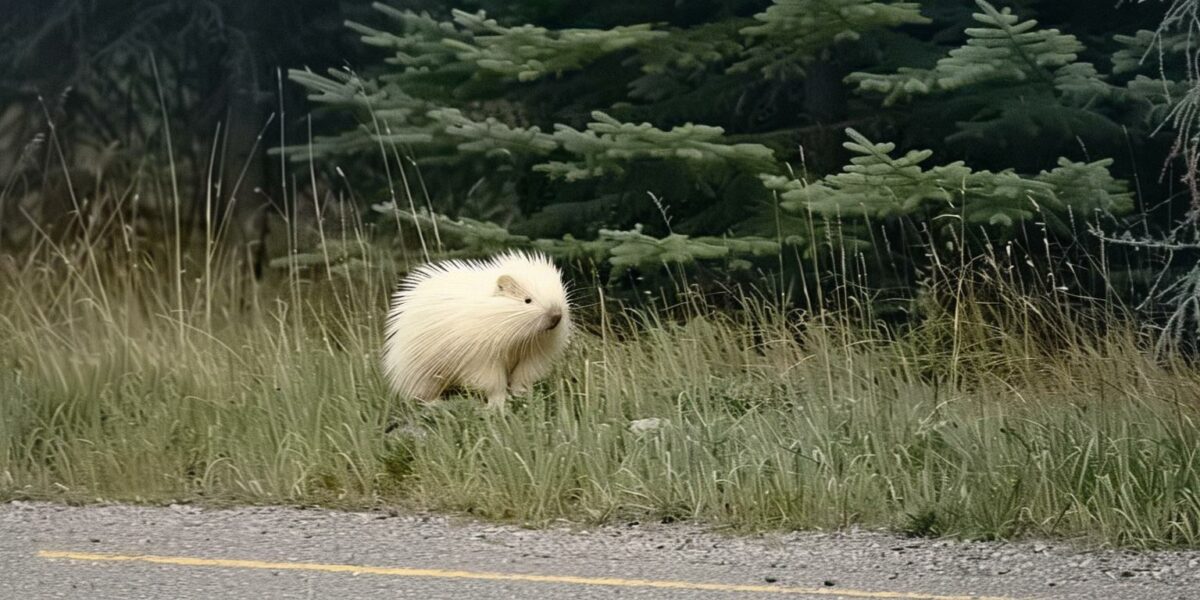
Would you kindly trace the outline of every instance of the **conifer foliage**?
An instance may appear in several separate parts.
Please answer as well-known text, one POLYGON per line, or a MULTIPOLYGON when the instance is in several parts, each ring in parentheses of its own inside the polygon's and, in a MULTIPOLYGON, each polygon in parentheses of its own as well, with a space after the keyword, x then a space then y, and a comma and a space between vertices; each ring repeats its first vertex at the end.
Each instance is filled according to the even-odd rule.
POLYGON ((721 128, 690 123, 664 131, 646 123, 637 124, 623 123, 601 111, 595 111, 586 131, 578 131, 566 125, 557 125, 553 138, 565 150, 578 158, 572 162, 552 162, 535 166, 534 170, 570 181, 609 174, 619 175, 623 171, 621 165, 635 160, 662 159, 692 163, 701 168, 717 165, 736 170, 769 171, 776 168, 772 151, 767 147, 757 144, 729 144, 721 139, 724 132, 721 128))
MULTIPOLYGON (((1083 241, 1090 223, 1116 223, 1135 209, 1127 175, 1147 165, 1129 161, 1129 146, 1138 143, 1160 167, 1151 124, 1170 113, 1173 77, 1157 77, 1144 66, 1145 50, 1159 38, 1138 28, 1146 7, 1095 7, 1114 12, 1102 30, 1074 32, 1062 18, 1051 27, 1021 11, 1053 13, 1051 0, 1026 0, 1013 7, 978 0, 972 5, 861 0, 725 0, 682 14, 618 1, 630 18, 601 28, 594 19, 558 29, 450 7, 440 16, 376 5, 386 24, 349 24, 365 43, 389 53, 381 65, 365 70, 291 71, 291 80, 311 91, 311 101, 355 116, 358 126, 284 151, 301 162, 313 157, 336 164, 351 153, 420 168, 432 184, 428 203, 384 202, 375 209, 405 223, 438 228, 449 252, 478 253, 505 246, 535 246, 564 257, 595 259, 621 270, 710 261, 738 268, 778 258, 781 247, 795 245, 804 255, 818 242, 812 235, 832 219, 863 228, 898 220, 926 223, 948 235, 978 235, 992 242, 1021 239, 1029 227, 1058 239, 1083 241), (804 145, 829 130, 845 132, 848 165, 832 172, 808 172, 804 145), (504 225, 485 223, 485 212, 464 209, 463 195, 501 209, 504 225), (669 203, 674 222, 655 204, 659 196, 669 203), (1107 52, 1112 66, 1090 60, 1107 52), (432 207, 431 214, 412 212, 417 205, 432 207)), ((888 252, 879 238, 864 235, 861 250, 888 252)))
POLYGON ((923 24, 931 21, 919 12, 919 4, 912 2, 878 2, 870 0, 780 0, 771 4, 764 12, 755 15, 756 24, 740 29, 749 42, 744 59, 734 65, 733 70, 740 71, 759 69, 764 76, 784 79, 804 76, 803 65, 822 58, 837 43, 859 41, 864 32, 890 28, 908 24, 923 24))
POLYGON ((968 225, 1011 229, 1014 225, 1040 218, 1053 225, 1059 234, 1070 235, 1073 231, 1065 224, 1073 216, 1087 220, 1096 212, 1113 215, 1127 213, 1132 207, 1132 197, 1124 182, 1114 179, 1108 169, 1113 160, 1105 159, 1090 163, 1076 163, 1064 158, 1055 169, 1030 177, 1022 176, 1009 170, 998 172, 972 169, 960 161, 927 168, 921 167, 934 153, 929 150, 912 150, 899 157, 892 156, 895 143, 874 143, 850 128, 845 147, 856 155, 841 173, 833 174, 811 184, 774 176, 764 177, 768 186, 779 191, 784 209, 796 212, 809 211, 830 217, 870 217, 880 219, 903 216, 922 215, 932 223, 947 215, 958 215, 968 225))
POLYGON ((1084 48, 1075 36, 1063 33, 1056 29, 1039 29, 1037 20, 1022 20, 1007 8, 999 10, 984 0, 975 0, 981 12, 972 16, 982 27, 966 28, 967 41, 965 45, 952 50, 931 69, 901 68, 894 74, 879 75, 866 73, 854 73, 846 80, 857 85, 859 90, 884 94, 883 105, 909 100, 915 96, 940 93, 982 84, 1036 81, 1067 89, 1096 81, 1096 71, 1090 64, 1077 62, 1079 54, 1084 48))

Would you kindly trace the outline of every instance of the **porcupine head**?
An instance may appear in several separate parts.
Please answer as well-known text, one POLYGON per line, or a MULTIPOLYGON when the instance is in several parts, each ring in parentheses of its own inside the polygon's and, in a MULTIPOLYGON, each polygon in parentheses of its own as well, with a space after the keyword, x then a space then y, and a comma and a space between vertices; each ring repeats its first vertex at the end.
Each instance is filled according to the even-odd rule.
POLYGON ((382 366, 394 391, 402 396, 432 402, 450 388, 461 387, 484 393, 491 407, 502 407, 510 394, 525 394, 535 382, 546 376, 568 342, 571 326, 569 302, 559 269, 541 253, 509 252, 485 261, 445 261, 423 265, 405 278, 392 298, 387 319, 382 366))

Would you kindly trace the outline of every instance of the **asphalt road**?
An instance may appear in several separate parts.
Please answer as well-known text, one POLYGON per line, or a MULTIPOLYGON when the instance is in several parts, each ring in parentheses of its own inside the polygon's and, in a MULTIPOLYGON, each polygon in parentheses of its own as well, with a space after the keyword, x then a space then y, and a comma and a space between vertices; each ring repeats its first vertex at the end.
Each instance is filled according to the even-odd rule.
POLYGON ((189 599, 240 598, 430 599, 567 598, 752 598, 962 600, 977 597, 1008 600, 1043 599, 1200 600, 1200 552, 1150 553, 1074 550, 1062 544, 957 543, 910 539, 873 533, 783 534, 733 538, 685 525, 630 523, 587 530, 560 528, 538 531, 421 515, 397 515, 384 512, 352 513, 286 508, 201 509, 187 505, 157 508, 120 506, 84 507, 17 502, 0 505, 0 599, 87 598, 189 599))

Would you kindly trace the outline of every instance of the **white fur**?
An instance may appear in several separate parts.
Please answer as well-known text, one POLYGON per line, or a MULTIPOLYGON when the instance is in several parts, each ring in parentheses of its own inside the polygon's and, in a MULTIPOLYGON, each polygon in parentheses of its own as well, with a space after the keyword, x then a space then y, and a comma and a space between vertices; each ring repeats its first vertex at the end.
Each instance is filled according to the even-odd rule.
POLYGON ((386 323, 386 337, 382 359, 384 371, 396 393, 425 402, 437 399, 447 388, 458 386, 481 391, 487 396, 489 406, 502 407, 510 393, 522 394, 546 374, 567 343, 571 327, 569 303, 558 268, 543 254, 513 251, 482 261, 453 260, 426 264, 406 276, 393 296, 386 323), (555 314, 561 314, 561 321, 550 329, 555 314))

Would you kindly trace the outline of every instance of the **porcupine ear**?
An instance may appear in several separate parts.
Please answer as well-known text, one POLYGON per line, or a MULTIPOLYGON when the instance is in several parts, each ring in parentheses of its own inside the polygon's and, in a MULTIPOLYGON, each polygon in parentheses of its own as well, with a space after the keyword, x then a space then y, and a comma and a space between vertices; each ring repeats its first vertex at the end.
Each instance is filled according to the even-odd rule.
POLYGON ((497 288, 496 295, 501 296, 516 296, 519 292, 519 287, 514 278, 508 275, 501 275, 497 281, 497 288))

